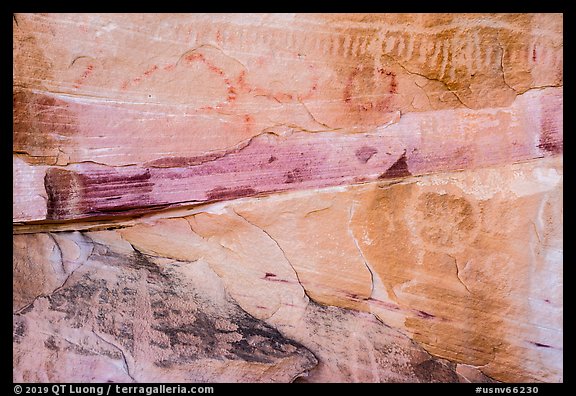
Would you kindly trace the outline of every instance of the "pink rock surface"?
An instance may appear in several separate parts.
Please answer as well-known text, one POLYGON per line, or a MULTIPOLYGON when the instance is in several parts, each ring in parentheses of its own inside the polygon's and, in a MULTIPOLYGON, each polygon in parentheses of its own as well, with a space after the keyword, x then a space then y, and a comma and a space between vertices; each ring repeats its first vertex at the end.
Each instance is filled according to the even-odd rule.
POLYGON ((312 134, 297 132, 285 137, 267 133, 253 138, 235 149, 198 157, 168 157, 151 161, 138 166, 113 167, 88 163, 45 168, 45 174, 20 162, 14 168, 34 181, 24 191, 18 190, 14 206, 14 220, 43 220, 42 216, 35 215, 36 205, 30 205, 30 198, 46 195, 46 220, 66 220, 87 217, 124 215, 139 211, 247 196, 296 189, 316 188, 459 169, 469 169, 554 155, 562 152, 562 90, 551 88, 524 93, 508 108, 473 111, 464 110, 409 114, 397 123, 369 133, 352 135, 330 132, 312 134))

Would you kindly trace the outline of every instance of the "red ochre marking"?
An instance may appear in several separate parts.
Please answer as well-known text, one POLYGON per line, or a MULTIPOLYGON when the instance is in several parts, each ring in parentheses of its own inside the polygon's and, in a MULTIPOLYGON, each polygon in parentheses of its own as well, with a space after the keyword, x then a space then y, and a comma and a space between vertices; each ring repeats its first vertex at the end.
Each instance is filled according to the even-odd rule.
POLYGON ((148 77, 154 73, 154 72, 158 70, 158 66, 156 65, 155 65, 148 70, 144 72, 144 76, 147 77, 148 77))
MULTIPOLYGON (((131 85, 137 85, 142 82, 143 78, 148 78, 158 70, 160 68, 156 65, 152 65, 148 70, 144 71, 142 75, 134 78, 131 82, 129 81, 124 81, 121 86, 121 90, 125 90, 131 85)), ((164 70, 167 70, 165 66, 164 70)))
POLYGON ((194 61, 198 60, 205 64, 209 69, 210 70, 220 76, 224 77, 225 75, 224 71, 220 68, 214 65, 207 60, 206 59, 202 54, 198 53, 194 52, 196 53, 188 54, 184 59, 190 63, 194 61))
MULTIPOLYGON (((246 71, 242 71, 236 79, 236 85, 241 92, 251 93, 255 96, 262 96, 276 101, 280 103, 292 102, 296 99, 299 101, 310 99, 315 94, 317 89, 318 89, 319 79, 316 74, 312 74, 310 78, 312 83, 310 87, 304 94, 298 93, 292 93, 273 91, 269 89, 260 87, 252 87, 246 83, 246 71)), ((309 68, 313 71, 315 67, 311 66, 309 68)))
POLYGON ((227 87, 228 96, 227 98, 229 102, 234 101, 236 98, 237 94, 235 89, 228 78, 225 78, 224 81, 226 83, 227 87))
POLYGON ((184 59, 189 63, 196 61, 203 63, 210 71, 223 78, 224 83, 226 84, 227 90, 227 97, 225 102, 221 102, 214 106, 209 106, 203 107, 199 110, 212 110, 216 108, 220 108, 234 101, 237 97, 237 92, 230 79, 226 75, 222 69, 209 62, 204 55, 200 53, 195 52, 190 54, 186 55, 184 59))
POLYGON ((76 80, 74 86, 75 88, 79 88, 86 79, 92 74, 94 67, 92 64, 89 64, 86 68, 82 75, 76 80))
POLYGON ((243 69, 240 73, 236 80, 237 86, 241 91, 246 92, 251 92, 252 88, 248 85, 245 79, 246 79, 246 73, 243 69))
POLYGON ((154 66, 147 70, 140 76, 133 79, 133 83, 135 84, 139 84, 142 80, 145 76, 145 78, 149 78, 157 69, 158 71, 158 67, 159 66, 155 65, 154 66))

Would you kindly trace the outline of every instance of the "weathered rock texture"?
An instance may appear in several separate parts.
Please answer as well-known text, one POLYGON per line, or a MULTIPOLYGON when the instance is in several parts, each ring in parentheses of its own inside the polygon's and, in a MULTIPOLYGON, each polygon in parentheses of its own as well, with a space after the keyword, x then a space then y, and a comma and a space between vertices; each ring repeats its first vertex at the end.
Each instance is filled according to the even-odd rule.
POLYGON ((563 61, 562 14, 330 15, 15 14, 14 18, 13 245, 13 376, 15 381, 213 382, 558 382, 562 381, 563 61))

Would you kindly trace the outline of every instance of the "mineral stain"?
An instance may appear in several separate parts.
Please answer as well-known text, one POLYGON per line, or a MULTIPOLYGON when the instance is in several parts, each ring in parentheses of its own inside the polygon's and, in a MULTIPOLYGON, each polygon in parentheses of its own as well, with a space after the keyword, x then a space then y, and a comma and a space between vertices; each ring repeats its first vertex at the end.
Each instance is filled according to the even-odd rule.
POLYGON ((218 186, 207 192, 207 198, 209 201, 234 199, 242 197, 250 196, 256 194, 256 190, 252 188, 248 187, 226 188, 228 187, 218 186))
POLYGON ((411 176, 412 175, 409 170, 407 162, 406 151, 404 151, 400 158, 381 175, 380 174, 379 179, 383 179, 403 177, 411 176))
POLYGON ((356 150, 355 155, 358 160, 362 163, 367 163, 378 151, 375 147, 367 146, 363 146, 356 150))

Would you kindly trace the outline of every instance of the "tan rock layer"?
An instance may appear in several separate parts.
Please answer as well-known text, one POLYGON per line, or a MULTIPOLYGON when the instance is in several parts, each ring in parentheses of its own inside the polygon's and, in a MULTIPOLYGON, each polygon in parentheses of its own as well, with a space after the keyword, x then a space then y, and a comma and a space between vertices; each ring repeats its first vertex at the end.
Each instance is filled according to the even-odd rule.
MULTIPOLYGON (((310 374, 309 381, 418 381, 412 369, 391 368, 412 354, 405 351, 385 353, 386 347, 378 342, 403 332, 433 356, 448 359, 448 363, 425 363, 444 373, 443 380, 453 381, 459 363, 465 378, 475 378, 471 366, 499 381, 534 381, 557 382, 562 380, 562 233, 562 158, 554 158, 525 164, 417 178, 392 185, 370 184, 320 192, 298 192, 253 200, 240 200, 205 208, 203 212, 183 218, 159 219, 116 230, 91 232, 82 237, 64 233, 58 240, 90 238, 102 247, 102 259, 127 270, 128 257, 144 257, 151 261, 146 271, 205 266, 220 277, 214 290, 225 291, 247 312, 312 350, 321 363, 310 374), (367 312, 342 314, 351 320, 343 325, 338 311, 318 316, 310 301, 367 312), (337 367, 352 354, 359 354, 351 362, 367 362, 357 366, 337 367), (334 319, 343 329, 323 334, 322 326, 332 328, 334 319), (356 346, 343 346, 358 333, 362 335, 356 346), (395 329, 393 334, 380 333, 390 327, 395 329), (362 337, 372 340, 367 350, 362 337), (368 313, 375 315, 383 324, 373 321, 368 313), (368 351, 366 357, 360 357, 360 351, 368 351), (341 338, 347 330, 351 337, 341 338)), ((16 301, 39 303, 27 287, 25 264, 45 268, 37 271, 57 285, 58 254, 54 256, 50 237, 15 235, 16 246, 23 246, 22 237, 32 249, 19 249, 15 261, 16 301)), ((74 243, 68 242, 68 249, 60 241, 61 257, 70 257, 74 243)), ((168 273, 168 279, 185 277, 180 272, 168 273)), ((205 273, 192 277, 201 283, 205 273)), ((149 311, 147 302, 138 309, 149 311)), ((77 252, 71 257, 84 257, 77 252)))
MULTIPOLYGON (((14 314, 14 380, 18 382, 107 382, 209 382, 287 382, 303 374, 317 364, 315 356, 299 344, 282 336, 278 331, 242 311, 224 294, 217 276, 202 265, 172 261, 159 266, 149 257, 137 251, 120 253, 115 252, 83 235, 80 239, 83 245, 76 248, 92 250, 89 257, 65 279, 59 287, 41 294, 14 314)), ((26 263, 25 256, 34 252, 15 255, 15 267, 26 263)), ((33 262, 33 270, 53 272, 41 262, 33 262)), ((42 239, 27 242, 29 247, 43 248, 42 239)), ((25 278, 16 274, 15 281, 21 288, 26 282, 25 278)), ((65 240, 75 235, 63 234, 58 237, 65 240)), ((14 238, 18 242, 28 236, 14 238)), ((14 298, 22 296, 17 290, 14 298)), ((38 260, 43 256, 33 255, 38 260)), ((37 234, 41 237, 51 234, 37 234)))
MULTIPOLYGON (((302 317, 291 317, 294 326, 284 332, 301 342, 293 341, 270 326, 242 311, 229 297, 219 277, 202 261, 178 261, 142 253, 120 239, 114 230, 94 234, 66 233, 15 237, 15 243, 26 242, 32 251, 17 251, 14 262, 15 268, 30 261, 34 270, 57 274, 57 269, 41 260, 45 255, 37 252, 46 245, 44 238, 58 238, 63 247, 63 257, 68 257, 74 249, 88 256, 57 288, 45 290, 13 315, 14 339, 14 380, 20 382, 38 381, 57 382, 277 382, 463 382, 467 377, 458 374, 454 363, 434 358, 404 335, 382 324, 371 315, 332 307, 323 307, 311 302, 304 305, 302 317)), ((32 285, 18 273, 14 279, 19 286, 32 285)), ((16 291, 15 298, 19 299, 32 290, 24 288, 16 291)), ((259 293, 252 288, 249 293, 259 293)))

